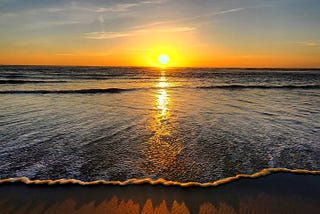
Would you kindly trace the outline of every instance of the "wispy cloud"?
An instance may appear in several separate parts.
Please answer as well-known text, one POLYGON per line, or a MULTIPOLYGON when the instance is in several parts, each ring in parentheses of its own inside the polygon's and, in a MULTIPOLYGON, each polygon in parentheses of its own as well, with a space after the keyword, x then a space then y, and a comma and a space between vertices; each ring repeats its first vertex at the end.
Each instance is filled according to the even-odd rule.
POLYGON ((97 2, 93 3, 88 1, 66 1, 62 3, 52 4, 51 3, 41 7, 26 7, 22 10, 18 7, 6 12, 0 11, 0 17, 5 20, 0 20, 4 23, 11 19, 11 21, 24 20, 29 20, 28 24, 31 20, 34 26, 28 26, 28 29, 33 29, 36 25, 37 28, 54 26, 66 24, 66 25, 83 23, 84 24, 92 23, 98 21, 101 31, 104 31, 104 25, 106 20, 110 19, 114 20, 120 17, 134 16, 134 13, 129 13, 145 5, 156 4, 161 4, 169 0, 151 0, 147 1, 141 0, 133 1, 129 0, 119 1, 114 0, 112 1, 97 2))
POLYGON ((240 7, 239 8, 235 8, 231 9, 218 11, 206 14, 203 16, 213 16, 218 15, 231 13, 238 12, 249 8, 240 7))
MULTIPOLYGON (((179 19, 177 20, 161 21, 150 23, 144 25, 134 26, 130 28, 133 29, 128 31, 112 32, 104 32, 103 30, 100 32, 92 32, 86 33, 85 37, 89 39, 111 39, 127 37, 136 36, 143 34, 153 32, 173 33, 193 31, 197 29, 193 27, 184 26, 174 27, 161 27, 161 26, 170 24, 175 23, 181 23, 185 22, 189 20, 196 19, 201 17, 212 16, 223 14, 232 13, 240 11, 247 9, 247 8, 240 7, 231 9, 218 11, 191 17, 179 19)), ((148 1, 140 2, 140 4, 155 3, 162 3, 166 0, 158 1, 148 1)), ((101 25, 103 25, 104 21, 100 14, 99 20, 101 25)))
POLYGON ((91 33, 86 33, 86 34, 85 38, 92 39, 113 39, 115 38, 128 37, 136 35, 132 32, 101 32, 89 32, 91 33))
POLYGON ((85 36, 86 38, 91 39, 113 39, 117 38, 128 37, 137 36, 153 32, 164 33, 171 33, 188 32, 196 30, 196 28, 185 26, 177 26, 179 27, 152 28, 147 28, 134 30, 118 32, 94 32, 86 33, 85 36))
POLYGON ((63 7, 64 9, 68 8, 74 10, 92 12, 100 13, 109 12, 126 12, 135 7, 142 6, 148 4, 161 4, 167 1, 168 0, 155 0, 151 1, 138 1, 134 3, 128 2, 119 3, 104 5, 85 4, 82 3, 72 2, 70 4, 63 7))
POLYGON ((132 8, 149 4, 162 4, 168 0, 151 0, 149 1, 138 1, 134 2, 130 1, 123 1, 120 3, 115 1, 114 3, 109 2, 99 3, 79 2, 75 1, 67 2, 55 6, 49 5, 44 7, 32 8, 26 8, 22 11, 12 11, 12 13, 27 14, 34 14, 32 15, 47 13, 61 13, 84 12, 98 13, 115 12, 113 13, 122 12, 126 12, 132 9, 132 8))
MULTIPOLYGON (((240 7, 228 9, 213 11, 214 12, 205 13, 197 15, 191 16, 184 18, 178 19, 171 22, 179 23, 183 23, 192 21, 205 19, 204 23, 208 23, 212 22, 214 20, 208 20, 209 17, 213 17, 222 15, 236 13, 241 11, 248 10, 256 8, 266 7, 270 7, 270 5, 264 4, 263 5, 259 5, 244 7, 240 7)), ((203 23, 202 21, 197 22, 199 23, 203 23)))
MULTIPOLYGON (((136 26, 132 27, 133 29, 136 28, 148 28, 157 26, 170 25, 175 25, 184 23, 188 23, 191 21, 203 18, 211 17, 212 16, 216 16, 224 14, 233 13, 248 9, 252 8, 256 8, 254 7, 247 8, 241 7, 237 8, 234 8, 226 10, 223 10, 212 12, 199 15, 196 15, 182 18, 173 20, 164 20, 146 24, 144 25, 136 26)), ((256 7, 258 7, 257 5, 256 7)))
POLYGON ((90 10, 90 11, 99 13, 106 12, 125 12, 134 7, 138 6, 140 4, 138 3, 120 3, 106 7, 90 8, 82 8, 81 9, 90 10))
POLYGON ((301 41, 297 42, 293 42, 296 44, 301 46, 310 47, 320 47, 320 43, 312 41, 301 41))
POLYGON ((94 13, 113 12, 125 12, 129 10, 134 7, 135 7, 142 3, 117 3, 115 4, 103 5, 87 4, 75 2, 71 2, 60 6, 50 7, 37 8, 33 8, 28 10, 23 11, 28 14, 51 13, 68 12, 90 12, 94 13))

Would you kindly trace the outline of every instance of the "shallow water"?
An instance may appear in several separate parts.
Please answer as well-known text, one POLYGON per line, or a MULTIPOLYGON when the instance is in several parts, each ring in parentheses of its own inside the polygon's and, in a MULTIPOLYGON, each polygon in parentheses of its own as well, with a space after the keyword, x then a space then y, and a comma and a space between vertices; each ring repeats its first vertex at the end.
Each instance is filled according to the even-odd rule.
POLYGON ((100 179, 109 180, 126 180, 132 178, 162 178, 181 182, 192 181, 203 182, 212 181, 242 173, 250 174, 271 167, 284 167, 292 169, 320 170, 320 70, 235 69, 207 69, 187 68, 162 70, 147 68, 83 67, 0 66, 0 178, 25 176, 31 179, 45 179, 74 178, 87 181, 100 179))

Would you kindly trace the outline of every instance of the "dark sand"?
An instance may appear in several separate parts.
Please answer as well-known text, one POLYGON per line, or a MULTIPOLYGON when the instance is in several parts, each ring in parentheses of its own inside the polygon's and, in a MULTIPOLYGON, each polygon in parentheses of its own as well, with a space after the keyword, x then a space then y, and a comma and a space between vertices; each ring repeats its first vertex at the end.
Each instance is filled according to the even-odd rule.
POLYGON ((218 186, 206 187, 192 186, 188 187, 155 185, 147 184, 135 184, 122 186, 116 185, 104 185, 100 184, 92 185, 66 184, 54 184, 56 185, 14 183, 7 182, 0 185, 0 213, 89 213, 206 213, 301 213, 305 214, 310 213, 320 213, 320 174, 301 173, 297 174, 288 172, 277 172, 270 175, 253 178, 243 178, 226 183, 218 186))

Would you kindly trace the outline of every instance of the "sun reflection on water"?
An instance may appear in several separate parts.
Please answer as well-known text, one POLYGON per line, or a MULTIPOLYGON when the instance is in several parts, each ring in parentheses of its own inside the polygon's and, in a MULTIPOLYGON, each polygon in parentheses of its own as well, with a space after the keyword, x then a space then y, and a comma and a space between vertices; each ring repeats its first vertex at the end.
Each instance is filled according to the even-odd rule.
POLYGON ((167 91, 165 89, 161 89, 159 90, 158 91, 158 96, 157 94, 158 100, 157 99, 158 106, 156 107, 160 110, 158 118, 159 117, 161 117, 161 119, 166 119, 167 113, 167 109, 168 111, 167 106, 169 101, 167 91))
POLYGON ((161 71, 161 76, 157 85, 159 88, 157 91, 157 107, 159 111, 158 114, 157 118, 160 119, 169 119, 169 113, 168 108, 169 100, 169 96, 167 92, 168 83, 165 74, 166 74, 165 71, 161 71))
POLYGON ((162 71, 158 83, 156 84, 157 90, 155 94, 153 108, 154 110, 148 128, 153 134, 149 139, 143 152, 146 157, 144 165, 144 170, 152 177, 159 178, 159 177, 167 179, 173 178, 182 171, 183 164, 181 164, 177 159, 177 157, 181 151, 182 147, 175 136, 176 128, 176 121, 170 113, 172 105, 172 102, 168 88, 169 84, 165 75, 165 71, 162 71))
POLYGON ((158 84, 156 85, 161 88, 164 88, 168 87, 168 83, 165 76, 161 76, 158 84))

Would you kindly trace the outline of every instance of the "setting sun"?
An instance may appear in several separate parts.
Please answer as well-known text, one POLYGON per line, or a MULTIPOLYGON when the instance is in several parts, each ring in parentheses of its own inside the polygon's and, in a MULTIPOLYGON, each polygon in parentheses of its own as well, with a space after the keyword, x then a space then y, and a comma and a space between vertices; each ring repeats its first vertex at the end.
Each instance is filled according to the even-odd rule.
POLYGON ((162 54, 158 57, 158 61, 163 65, 166 65, 170 60, 171 59, 167 56, 169 55, 163 54, 162 54))

